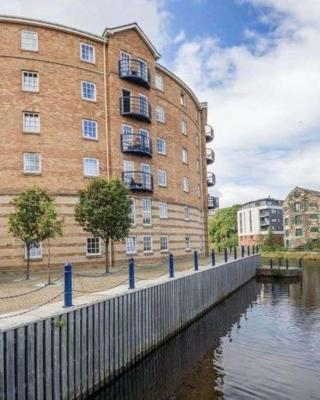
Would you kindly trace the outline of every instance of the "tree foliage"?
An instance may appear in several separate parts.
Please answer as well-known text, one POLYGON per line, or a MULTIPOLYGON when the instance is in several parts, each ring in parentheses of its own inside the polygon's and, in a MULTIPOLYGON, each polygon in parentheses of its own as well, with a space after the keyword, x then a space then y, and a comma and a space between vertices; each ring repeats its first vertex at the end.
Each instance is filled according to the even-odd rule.
POLYGON ((209 233, 211 242, 216 250, 219 246, 222 248, 227 247, 234 246, 238 244, 237 226, 237 212, 241 206, 236 205, 231 207, 218 210, 215 215, 209 218, 209 233))
POLYGON ((75 214, 76 219, 86 232, 91 233, 93 237, 99 237, 104 240, 106 251, 106 272, 109 273, 109 263, 108 252, 110 240, 121 240, 127 237, 131 223, 129 218, 130 210, 130 206, 129 191, 117 177, 108 181, 102 178, 96 178, 91 180, 86 189, 80 192, 80 199, 79 203, 76 207, 75 214))
POLYGON ((15 208, 14 212, 9 215, 9 232, 19 241, 25 246, 27 259, 26 279, 29 279, 30 273, 30 251, 31 247, 37 245, 44 240, 52 238, 62 234, 62 221, 58 217, 54 198, 48 195, 47 192, 37 187, 34 187, 21 193, 12 201, 15 208))

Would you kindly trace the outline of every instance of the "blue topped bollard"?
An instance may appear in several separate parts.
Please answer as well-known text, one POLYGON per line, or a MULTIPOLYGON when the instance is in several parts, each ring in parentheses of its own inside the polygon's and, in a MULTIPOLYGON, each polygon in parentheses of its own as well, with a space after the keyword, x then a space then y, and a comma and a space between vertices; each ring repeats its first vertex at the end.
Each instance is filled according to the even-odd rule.
POLYGON ((170 253, 169 256, 169 276, 170 278, 174 278, 174 258, 172 253, 170 253))
POLYGON ((212 266, 215 266, 216 261, 215 260, 215 250, 212 250, 211 256, 212 266))
POLYGON ((129 260, 129 289, 135 289, 135 271, 134 260, 135 259, 131 258, 129 260))
POLYGON ((224 261, 227 262, 228 260, 228 255, 226 247, 224 250, 224 261))
POLYGON ((198 259, 198 255, 197 251, 194 251, 194 270, 197 271, 199 270, 198 259))
POLYGON ((72 302, 72 264, 67 262, 64 266, 64 307, 70 307, 73 305, 72 302))

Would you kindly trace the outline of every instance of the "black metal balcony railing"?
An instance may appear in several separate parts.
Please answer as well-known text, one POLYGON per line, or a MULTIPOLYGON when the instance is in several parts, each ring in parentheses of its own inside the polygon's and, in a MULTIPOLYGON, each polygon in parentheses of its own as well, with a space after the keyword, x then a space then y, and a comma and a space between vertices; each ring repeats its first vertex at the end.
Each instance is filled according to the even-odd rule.
POLYGON ((122 134, 121 137, 121 146, 122 152, 136 155, 152 157, 152 143, 151 139, 147 136, 143 134, 122 134))
POLYGON ((120 78, 124 79, 129 80, 145 87, 150 88, 150 73, 149 68, 145 62, 136 59, 132 59, 128 60, 127 59, 123 60, 119 60, 119 74, 120 78))
POLYGON ((214 173, 210 172, 207 172, 207 186, 210 187, 214 186, 216 182, 216 178, 214 173))
POLYGON ((215 209, 219 208, 219 199, 218 197, 210 196, 209 194, 208 199, 208 209, 215 209))
POLYGON ((206 161, 207 165, 210 165, 214 163, 215 159, 215 154, 213 150, 209 148, 207 148, 206 151, 206 161))
POLYGON ((142 171, 127 171, 122 173, 122 176, 123 182, 130 190, 138 192, 153 192, 153 177, 151 173, 149 173, 142 171))
POLYGON ((148 122, 151 122, 151 106, 149 102, 146 98, 142 97, 129 96, 125 96, 120 98, 120 107, 121 115, 132 117, 132 118, 148 122))
POLYGON ((206 141, 207 143, 211 142, 214 138, 214 131, 212 126, 208 124, 206 124, 205 129, 205 135, 206 141))

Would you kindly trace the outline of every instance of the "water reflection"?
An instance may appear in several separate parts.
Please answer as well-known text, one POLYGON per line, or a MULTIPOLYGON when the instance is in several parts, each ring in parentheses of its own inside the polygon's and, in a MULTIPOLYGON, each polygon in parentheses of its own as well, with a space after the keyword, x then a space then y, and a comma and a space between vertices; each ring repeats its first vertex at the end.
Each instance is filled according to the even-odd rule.
POLYGON ((93 396, 94 400, 184 400, 249 399, 303 400, 320 399, 320 265, 311 263, 305 266, 302 280, 289 281, 275 280, 251 281, 183 332, 171 340, 99 394, 93 396))

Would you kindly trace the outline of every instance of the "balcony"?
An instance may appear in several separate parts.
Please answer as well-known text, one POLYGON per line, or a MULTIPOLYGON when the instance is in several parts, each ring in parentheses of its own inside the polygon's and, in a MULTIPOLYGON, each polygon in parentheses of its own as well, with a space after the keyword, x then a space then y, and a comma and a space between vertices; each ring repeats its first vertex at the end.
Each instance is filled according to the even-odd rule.
POLYGON ((141 171, 127 171, 122 173, 122 179, 125 186, 132 191, 137 192, 148 192, 152 193, 153 191, 153 178, 152 174, 147 172, 141 171))
POLYGON ((211 143, 214 138, 214 131, 212 126, 208 124, 206 124, 205 129, 205 133, 206 143, 211 143))
POLYGON ((121 134, 121 148, 123 153, 131 154, 134 155, 152 157, 152 143, 151 139, 147 136, 143 134, 121 134))
POLYGON ((130 117, 138 120, 147 122, 151 123, 151 106, 148 100, 144 97, 126 96, 120 98, 120 109, 121 115, 130 117))
POLYGON ((216 182, 216 178, 214 173, 210 172, 207 172, 207 186, 210 187, 214 186, 216 182))
POLYGON ((135 59, 124 59, 119 61, 119 74, 120 78, 130 81, 150 89, 150 72, 148 67, 146 63, 142 61, 135 59))
POLYGON ((219 208, 219 199, 218 197, 210 196, 209 194, 208 199, 208 209, 215 209, 219 208))
POLYGON ((215 154, 213 150, 209 148, 207 148, 206 151, 206 164, 209 165, 213 164, 215 160, 215 154))

